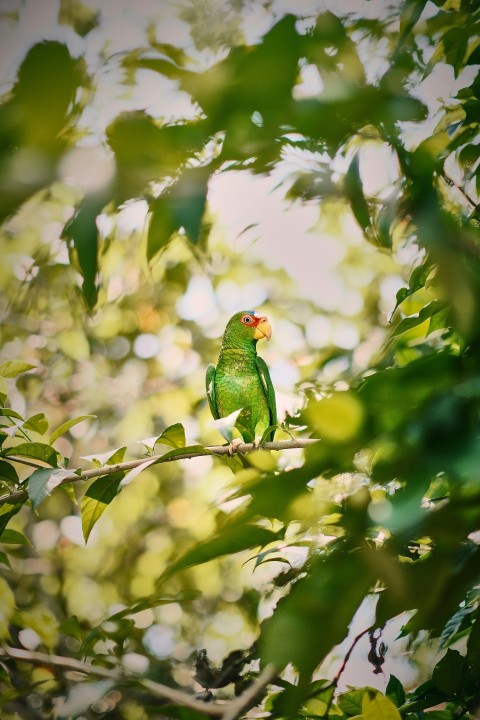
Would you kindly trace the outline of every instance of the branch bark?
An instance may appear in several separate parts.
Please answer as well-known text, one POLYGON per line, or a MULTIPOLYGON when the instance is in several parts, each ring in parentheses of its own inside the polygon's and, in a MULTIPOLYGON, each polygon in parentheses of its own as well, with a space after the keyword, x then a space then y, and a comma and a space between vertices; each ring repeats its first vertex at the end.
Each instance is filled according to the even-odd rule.
POLYGON ((224 703, 208 703, 200 700, 182 691, 142 677, 130 675, 124 672, 86 663, 77 659, 21 649, 8 646, 0 649, 0 658, 5 661, 12 660, 21 661, 33 664, 60 668, 66 671, 73 671, 82 673, 88 676, 114 680, 119 683, 124 682, 130 683, 134 681, 144 690, 154 697, 167 702, 194 710, 208 716, 225 720, 235 720, 257 704, 263 695, 266 688, 273 680, 277 674, 275 669, 270 665, 265 668, 254 683, 243 693, 232 701, 224 703))
MULTIPOLYGON (((121 471, 126 472, 147 463, 152 464, 166 462, 170 462, 197 457, 205 454, 205 450, 213 455, 220 456, 229 454, 229 445, 217 445, 193 450, 185 449, 185 453, 180 453, 174 457, 162 459, 164 455, 156 455, 134 460, 82 471, 73 472, 63 477, 58 486, 82 480, 84 481, 121 471)), ((276 451, 300 448, 316 443, 318 439, 306 438, 301 439, 274 441, 265 443, 262 449, 276 451)), ((0 496, 0 506, 7 504, 13 505, 25 502, 28 498, 28 493, 24 490, 19 489, 7 494, 0 496)), ((242 443, 236 447, 236 453, 245 454, 257 449, 253 443, 242 443)), ((15 456, 9 456, 9 460, 15 462, 15 456)), ((35 467, 46 467, 41 465, 35 467)))

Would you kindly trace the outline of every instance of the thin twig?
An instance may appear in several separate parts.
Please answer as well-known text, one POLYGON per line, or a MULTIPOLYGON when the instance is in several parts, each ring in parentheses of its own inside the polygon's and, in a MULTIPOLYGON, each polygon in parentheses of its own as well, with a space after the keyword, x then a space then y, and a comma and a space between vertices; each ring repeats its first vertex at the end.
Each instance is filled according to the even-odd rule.
POLYGON ((249 687, 239 696, 234 700, 228 703, 225 709, 222 720, 236 720, 259 702, 263 696, 267 686, 274 680, 278 672, 276 668, 272 665, 267 665, 262 671, 254 683, 249 687))
POLYGON ((326 709, 323 715, 324 718, 328 717, 329 712, 334 698, 335 689, 337 688, 340 678, 345 670, 347 664, 355 647, 361 638, 371 630, 371 626, 370 626, 357 635, 354 639, 348 650, 338 671, 334 677, 331 684, 321 689, 324 690, 332 687, 333 691, 327 703, 326 709))
POLYGON ((468 194, 464 187, 456 183, 452 177, 444 170, 441 172, 441 176, 447 184, 451 187, 455 187, 463 196, 472 207, 475 212, 478 207, 478 203, 468 194))
MULTIPOLYGON (((56 667, 69 671, 75 671, 90 676, 113 680, 117 682, 130 682, 134 681, 153 696, 177 705, 183 706, 212 717, 222 717, 229 704, 207 703, 174 688, 140 677, 135 677, 123 672, 85 663, 77 659, 14 648, 13 647, 0 648, 0 658, 7 661, 11 659, 34 664, 56 667)), ((237 703, 240 698, 236 698, 231 704, 237 703)))
MULTIPOLYGON (((213 455, 220 456, 229 454, 229 445, 209 446, 204 448, 192 450, 186 449, 184 453, 177 454, 173 457, 165 457, 161 455, 150 456, 135 460, 114 464, 77 472, 73 472, 63 477, 56 487, 81 480, 84 481, 118 472, 126 472, 147 463, 151 464, 176 461, 205 455, 205 451, 213 455)), ((295 440, 283 440, 264 443, 263 449, 276 451, 299 448, 303 448, 319 441, 316 439, 302 438, 295 440)), ((7 504, 18 504, 28 500, 28 493, 24 490, 17 490, 10 493, 0 496, 0 506, 7 504)), ((253 443, 242 443, 236 447, 236 453, 245 454, 257 449, 253 443)), ((15 456, 9 456, 9 460, 16 462, 15 456)), ((58 468, 52 468, 53 472, 58 468)))

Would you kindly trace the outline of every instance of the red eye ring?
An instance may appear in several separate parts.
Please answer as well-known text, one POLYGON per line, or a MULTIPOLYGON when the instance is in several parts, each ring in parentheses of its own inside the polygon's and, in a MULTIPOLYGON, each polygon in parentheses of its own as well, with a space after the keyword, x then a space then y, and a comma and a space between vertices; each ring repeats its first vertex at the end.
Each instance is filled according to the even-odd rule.
POLYGON ((250 315, 247 314, 243 316, 242 315, 241 322, 246 325, 250 325, 254 322, 254 318, 250 315))

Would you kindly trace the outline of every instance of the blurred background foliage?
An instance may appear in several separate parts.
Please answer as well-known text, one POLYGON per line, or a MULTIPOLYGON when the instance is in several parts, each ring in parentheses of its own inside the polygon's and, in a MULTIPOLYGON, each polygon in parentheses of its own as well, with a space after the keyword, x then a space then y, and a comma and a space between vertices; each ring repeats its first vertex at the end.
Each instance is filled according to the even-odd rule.
MULTIPOLYGON (((479 530, 480 250, 478 229, 480 86, 480 11, 475 0, 249 2, 230 0, 197 0, 181 3, 10 0, 0 4, 2 83, 0 166, 1 455, 0 464, 0 636, 2 645, 75 657, 189 690, 215 687, 207 662, 229 669, 240 693, 239 672, 255 677, 261 663, 273 662, 280 674, 264 701, 263 716, 385 719, 474 717, 480 704, 479 530), (209 455, 147 467, 122 485, 126 472, 55 487, 64 469, 95 468, 181 447, 221 444, 205 401, 204 367, 216 359, 224 326, 235 310, 260 306, 273 324, 273 341, 260 349, 272 372, 282 426, 276 438, 320 438, 309 449, 247 455, 247 468, 209 455), (230 668, 229 652, 242 649, 239 671, 230 668)), ((47 665, 2 659, 0 666, 1 719, 63 717, 198 718, 192 709, 160 706, 133 680, 128 688, 104 681, 87 684, 47 665)), ((214 693, 221 698, 234 694, 229 686, 214 693)))

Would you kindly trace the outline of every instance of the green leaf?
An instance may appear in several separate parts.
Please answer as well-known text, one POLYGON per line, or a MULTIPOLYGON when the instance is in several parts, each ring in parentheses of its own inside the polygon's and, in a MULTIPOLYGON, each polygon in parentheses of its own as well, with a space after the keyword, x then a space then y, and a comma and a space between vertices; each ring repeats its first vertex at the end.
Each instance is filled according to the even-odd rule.
POLYGON ((34 509, 38 508, 40 504, 62 481, 65 477, 71 473, 71 470, 58 469, 40 468, 31 475, 28 481, 28 494, 34 509))
POLYGON ((480 674, 480 614, 476 619, 473 625, 467 641, 467 648, 466 661, 473 674, 478 677, 480 674))
POLYGON ((401 720, 401 716, 398 710, 391 700, 378 691, 374 693, 366 693, 362 703, 362 715, 365 720, 401 720))
POLYGON ((116 472, 101 477, 95 480, 89 487, 81 501, 81 513, 83 534, 86 542, 87 542, 92 529, 107 507, 117 495, 121 480, 124 476, 123 472, 116 472))
POLYGON ((174 232, 179 231, 179 224, 174 217, 168 198, 164 196, 160 196, 153 201, 151 205, 151 212, 147 240, 147 260, 151 261, 158 253, 166 248, 174 232))
POLYGON ((62 237, 72 244, 75 250, 78 263, 78 268, 83 278, 82 291, 85 302, 89 309, 93 309, 97 301, 98 289, 97 283, 98 265, 98 230, 96 222, 97 217, 109 200, 105 195, 99 193, 90 196, 86 196, 77 208, 72 218, 68 221, 63 230, 62 237))
POLYGON ((221 533, 196 545, 185 553, 166 570, 161 579, 165 579, 178 572, 189 567, 199 565, 225 555, 229 555, 259 546, 264 546, 278 539, 279 534, 255 525, 248 524, 227 528, 221 533))
POLYGON ((427 320, 444 309, 446 303, 442 300, 433 300, 420 310, 418 314, 414 316, 410 316, 405 318, 398 323, 389 336, 389 341, 410 330, 422 324, 427 320))
POLYGON ((337 704, 339 708, 345 715, 353 717, 359 715, 361 715, 363 698, 367 692, 375 692, 374 688, 367 687, 357 689, 353 689, 340 695, 337 700, 337 704))
POLYGON ((448 698, 453 698, 460 689, 464 681, 467 668, 465 658, 456 650, 449 648, 444 656, 435 667, 432 674, 432 681, 435 687, 446 694, 448 698))
POLYGON ((346 637, 349 625, 361 602, 376 580, 376 570, 365 561, 361 552, 356 552, 354 563, 350 552, 332 552, 326 557, 313 558, 308 575, 296 581, 286 596, 279 600, 273 613, 261 626, 260 649, 263 662, 272 663, 280 669, 292 662, 304 678, 309 677, 334 646, 342 642, 346 637), (332 615, 332 602, 341 597, 343 603, 337 604, 332 615), (322 628, 320 633, 312 633, 312 627, 322 628))
POLYGON ((391 674, 386 688, 386 695, 394 702, 397 707, 402 706, 405 702, 406 697, 404 688, 402 684, 399 679, 395 676, 391 674))
POLYGON ((20 374, 28 371, 35 368, 36 366, 30 363, 25 362, 17 360, 12 360, 10 361, 6 361, 0 364, 0 376, 7 378, 14 378, 20 374))
POLYGON ((23 417, 18 413, 10 408, 0 408, 0 416, 17 419, 23 420, 23 417))
POLYGON ((7 503, 3 504, 0 508, 0 533, 3 533, 10 519, 20 511, 24 504, 24 502, 19 502, 14 505, 7 503))
POLYGON ((350 202, 353 213, 361 228, 365 231, 371 227, 371 220, 368 205, 365 199, 359 169, 359 157, 357 152, 353 158, 344 179, 344 190, 346 195, 350 202))
POLYGON ((169 445, 174 448, 184 448, 186 444, 185 429, 181 423, 175 423, 175 424, 165 429, 160 436, 156 439, 155 444, 164 444, 169 445))
POLYGON ((69 420, 63 423, 57 428, 53 432, 51 436, 49 441, 51 445, 61 436, 64 434, 74 426, 87 419, 93 419, 97 417, 96 415, 89 414, 87 415, 83 415, 69 420))
POLYGON ((121 482, 120 487, 122 488, 127 485, 136 477, 146 469, 150 466, 159 462, 158 458, 153 458, 147 459, 141 464, 127 472, 121 482))
POLYGON ((427 0, 405 0, 402 9, 400 17, 400 27, 399 46, 403 44, 411 32, 413 28, 419 19, 425 7, 427 0))
POLYGON ((0 460, 0 481, 5 481, 9 484, 16 485, 19 483, 18 475, 14 467, 9 463, 3 460, 0 460))
POLYGON ((7 544, 13 544, 30 545, 28 538, 22 533, 11 529, 5 529, 0 536, 0 542, 7 544))
POLYGON ((39 413, 29 418, 23 425, 23 428, 27 430, 32 430, 40 434, 42 434, 47 430, 48 426, 48 422, 44 414, 45 413, 39 413))
POLYGON ((8 566, 10 569, 11 567, 10 561, 6 553, 0 551, 0 564, 2 564, 8 566))
POLYGON ((2 453, 7 457, 13 456, 37 459, 50 465, 53 467, 57 467, 57 451, 49 445, 42 443, 36 443, 26 442, 9 448, 2 453))

